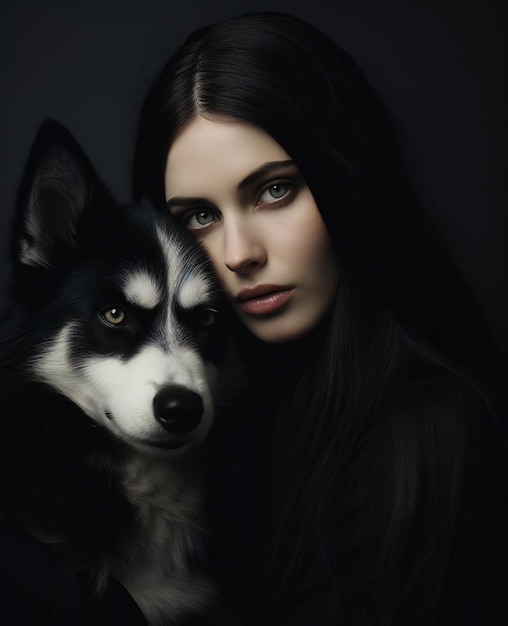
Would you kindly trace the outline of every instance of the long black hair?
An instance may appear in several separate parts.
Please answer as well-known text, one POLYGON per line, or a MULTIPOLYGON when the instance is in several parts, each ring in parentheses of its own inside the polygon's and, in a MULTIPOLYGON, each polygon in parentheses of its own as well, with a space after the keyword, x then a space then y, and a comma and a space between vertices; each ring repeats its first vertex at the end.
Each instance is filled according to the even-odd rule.
MULTIPOLYGON (((454 403, 443 420, 439 393, 419 383, 439 376, 456 379, 458 387, 477 390, 470 371, 497 356, 476 301, 414 194, 388 114, 353 59, 331 39, 305 21, 281 13, 265 12, 236 17, 196 30, 173 55, 152 84, 141 109, 132 173, 133 194, 138 200, 146 194, 155 206, 165 209, 164 176, 168 151, 177 132, 198 115, 225 114, 256 125, 274 138, 294 160, 310 188, 327 227, 341 266, 341 278, 333 308, 309 341, 291 349, 291 372, 278 421, 279 433, 274 435, 280 467, 290 468, 279 477, 287 495, 272 518, 274 554, 272 597, 282 599, 311 556, 313 537, 322 548, 323 561, 338 581, 342 574, 327 553, 326 513, 333 505, 333 494, 355 458, 377 440, 380 420, 391 421, 394 456, 392 470, 393 486, 387 506, 384 547, 380 570, 378 625, 388 622, 421 579, 426 581, 427 593, 422 615, 437 605, 453 543, 454 528, 464 494, 466 428, 460 403, 454 403), (404 556, 421 503, 422 471, 429 461, 435 478, 426 483, 426 506, 435 511, 435 524, 428 531, 431 537, 409 560, 404 556), (447 448, 446 461, 438 455, 430 461, 424 458, 438 443, 447 448), (304 349, 306 357, 294 364, 293 357, 304 349), (411 389, 407 403, 400 400, 411 389), (424 400, 416 399, 422 387, 424 400)), ((245 356, 255 362, 257 351, 285 352, 251 342, 245 356)))

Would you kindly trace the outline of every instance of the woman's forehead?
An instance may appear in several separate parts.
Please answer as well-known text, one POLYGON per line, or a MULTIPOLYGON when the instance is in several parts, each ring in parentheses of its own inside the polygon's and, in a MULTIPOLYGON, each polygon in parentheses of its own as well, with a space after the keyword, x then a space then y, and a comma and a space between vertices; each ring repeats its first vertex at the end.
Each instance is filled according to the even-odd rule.
POLYGON ((201 187, 209 187, 211 183, 222 184, 225 178, 238 184, 265 163, 289 162, 290 158, 286 151, 266 132, 253 124, 230 117, 212 118, 196 117, 184 127, 176 137, 169 150, 166 165, 165 181, 166 195, 186 195, 191 191, 194 196, 201 187))

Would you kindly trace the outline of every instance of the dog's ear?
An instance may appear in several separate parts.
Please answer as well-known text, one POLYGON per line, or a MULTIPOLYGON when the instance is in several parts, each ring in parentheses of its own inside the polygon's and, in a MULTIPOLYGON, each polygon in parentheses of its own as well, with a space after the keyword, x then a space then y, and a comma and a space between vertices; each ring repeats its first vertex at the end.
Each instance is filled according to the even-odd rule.
POLYGON ((18 194, 11 250, 12 261, 16 264, 47 269, 51 269, 53 255, 57 251, 78 245, 78 226, 85 210, 94 194, 99 193, 108 194, 80 146, 66 128, 56 121, 46 120, 40 127, 32 146, 18 194))

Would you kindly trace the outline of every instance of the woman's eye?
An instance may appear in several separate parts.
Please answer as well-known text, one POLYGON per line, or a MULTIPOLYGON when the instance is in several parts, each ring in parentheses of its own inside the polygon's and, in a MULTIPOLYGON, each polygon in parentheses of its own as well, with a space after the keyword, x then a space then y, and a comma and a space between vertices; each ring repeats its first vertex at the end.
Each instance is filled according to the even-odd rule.
POLYGON ((188 215, 184 217, 184 223, 187 228, 192 229, 198 229, 203 228, 207 226, 216 220, 216 216, 214 212, 210 210, 200 210, 188 215))
POLYGON ((292 188, 288 183, 279 182, 277 183, 273 183, 267 186, 259 198, 258 203, 271 202, 279 200, 283 198, 288 195, 292 188))
POLYGON ((111 307, 101 312, 100 317, 102 321, 111 326, 117 326, 121 324, 125 321, 126 317, 125 312, 121 308, 117 307, 111 307))

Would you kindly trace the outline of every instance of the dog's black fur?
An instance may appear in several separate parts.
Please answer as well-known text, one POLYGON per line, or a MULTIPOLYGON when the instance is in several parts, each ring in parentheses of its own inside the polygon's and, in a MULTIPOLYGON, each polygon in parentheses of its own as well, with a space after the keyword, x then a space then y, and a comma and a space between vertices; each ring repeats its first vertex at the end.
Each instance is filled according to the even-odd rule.
POLYGON ((212 420, 213 372, 226 356, 226 342, 220 320, 222 297, 204 252, 184 233, 147 207, 126 208, 116 203, 73 138, 57 122, 47 121, 36 136, 20 189, 12 234, 12 302, 0 328, 0 517, 47 541, 67 541, 73 546, 90 581, 90 593, 102 594, 112 576, 122 582, 137 602, 149 623, 178 623, 181 617, 207 611, 215 595, 211 584, 200 571, 206 533, 202 524, 199 449, 212 420), (146 396, 152 388, 153 394, 131 417, 125 418, 136 398, 138 380, 146 396), (133 398, 120 405, 124 395, 133 398), (108 395, 115 388, 115 399, 108 395))

